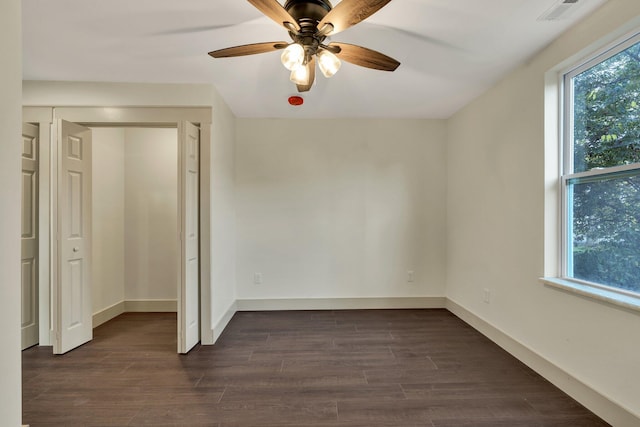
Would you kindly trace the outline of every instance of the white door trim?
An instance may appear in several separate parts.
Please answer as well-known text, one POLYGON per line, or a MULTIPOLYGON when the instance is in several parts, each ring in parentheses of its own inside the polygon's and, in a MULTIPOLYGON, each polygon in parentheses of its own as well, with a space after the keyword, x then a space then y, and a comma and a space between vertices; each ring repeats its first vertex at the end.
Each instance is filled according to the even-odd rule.
POLYGON ((103 126, 108 123, 115 126, 168 127, 177 127, 178 122, 185 121, 196 123, 211 123, 211 108, 205 107, 197 108, 185 107, 55 107, 53 113, 56 117, 90 126, 103 126))

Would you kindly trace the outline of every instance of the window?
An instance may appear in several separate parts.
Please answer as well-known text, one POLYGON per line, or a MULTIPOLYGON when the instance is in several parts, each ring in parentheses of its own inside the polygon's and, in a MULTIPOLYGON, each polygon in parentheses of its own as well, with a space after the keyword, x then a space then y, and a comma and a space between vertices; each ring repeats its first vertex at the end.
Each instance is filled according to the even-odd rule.
POLYGON ((640 296, 640 33, 570 72, 564 75, 564 155, 562 179, 563 211, 563 278, 589 285, 640 296))

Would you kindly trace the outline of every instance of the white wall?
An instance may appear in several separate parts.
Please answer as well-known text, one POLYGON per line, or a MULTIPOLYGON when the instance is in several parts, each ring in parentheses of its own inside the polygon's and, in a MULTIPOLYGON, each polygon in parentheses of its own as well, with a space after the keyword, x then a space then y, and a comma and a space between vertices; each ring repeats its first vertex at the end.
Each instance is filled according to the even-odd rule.
POLYGON ((177 298, 178 251, 177 208, 177 129, 126 128, 124 132, 125 136, 125 187, 124 191, 125 221, 124 228, 125 300, 173 300, 177 298))
POLYGON ((178 252, 177 229, 177 129, 128 128, 93 128, 93 249, 94 253, 92 297, 94 314, 126 300, 175 300, 177 296, 177 262, 178 252))
POLYGON ((270 120, 238 119, 236 134, 237 281, 238 299, 395 297, 444 296, 445 192, 445 127, 443 121, 410 120, 270 120), (415 282, 407 283, 407 270, 415 271, 415 282), (254 284, 255 272, 262 274, 263 284, 254 284))
POLYGON ((212 85, 202 84, 163 84, 141 83, 103 83, 81 82, 29 81, 24 81, 23 86, 23 105, 34 106, 150 106, 168 107, 181 106, 189 107, 218 105, 222 100, 212 85))
POLYGON ((125 131, 121 128, 92 128, 93 153, 92 200, 93 205, 92 210, 92 247, 93 255, 92 288, 93 314, 123 301, 125 294, 125 178, 125 131))
MULTIPOLYGON (((544 269, 545 202, 555 203, 556 199, 545 200, 545 131, 544 112, 545 72, 640 14, 640 3, 636 0, 610 0, 601 9, 569 31, 530 61, 454 116, 448 122, 448 165, 447 296, 454 301, 619 405, 640 416, 640 370, 638 364, 640 349, 640 316, 636 313, 543 286, 537 278, 555 272, 544 269), (484 287, 491 290, 491 304, 482 302, 484 287)), ((546 249, 555 250, 555 236, 546 249)), ((619 421, 613 425, 632 425, 619 421)))
POLYGON ((0 353, 0 419, 3 425, 14 427, 21 425, 21 412, 20 309, 20 232, 21 168, 20 164, 21 128, 21 33, 20 18, 21 2, 17 0, 8 0, 0 3, 0 52, 2 56, 2 65, 0 69, 0 146, 0 203, 1 207, 0 236, 0 333, 3 349, 0 353))

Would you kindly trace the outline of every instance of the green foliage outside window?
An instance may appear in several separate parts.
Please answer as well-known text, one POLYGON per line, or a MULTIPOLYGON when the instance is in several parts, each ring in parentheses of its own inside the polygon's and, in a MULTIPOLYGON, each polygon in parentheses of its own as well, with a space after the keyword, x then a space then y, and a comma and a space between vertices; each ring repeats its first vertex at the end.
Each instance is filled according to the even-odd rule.
POLYGON ((604 175, 606 168, 640 163, 640 42, 577 75, 573 79, 573 173, 603 169, 603 176, 569 180, 572 224, 572 277, 640 293, 640 170, 617 174, 604 175))

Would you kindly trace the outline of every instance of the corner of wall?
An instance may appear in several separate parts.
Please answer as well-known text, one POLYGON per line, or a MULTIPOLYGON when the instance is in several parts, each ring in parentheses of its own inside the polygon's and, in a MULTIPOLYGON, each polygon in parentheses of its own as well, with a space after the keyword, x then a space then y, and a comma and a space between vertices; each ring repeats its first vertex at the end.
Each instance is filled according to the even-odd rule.
POLYGON ((234 300, 230 305, 226 311, 218 318, 218 320, 213 322, 212 329, 212 336, 210 336, 206 343, 204 337, 202 337, 202 345, 215 344, 220 337, 238 309, 237 306, 237 302, 234 300))
POLYGON ((116 317, 125 312, 125 304, 124 300, 119 302, 101 310, 93 314, 93 318, 92 327, 95 328, 111 320, 116 317))

